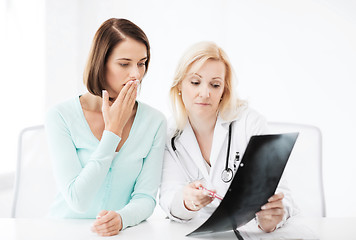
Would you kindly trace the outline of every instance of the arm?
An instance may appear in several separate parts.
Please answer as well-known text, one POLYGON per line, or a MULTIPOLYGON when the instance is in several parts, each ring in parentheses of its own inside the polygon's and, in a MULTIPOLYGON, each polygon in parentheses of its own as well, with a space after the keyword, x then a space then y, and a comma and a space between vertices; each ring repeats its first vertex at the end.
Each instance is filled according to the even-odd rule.
POLYGON ((162 208, 171 220, 182 222, 188 221, 194 217, 200 209, 212 201, 212 198, 207 195, 206 191, 200 190, 201 183, 197 181, 190 183, 191 181, 190 177, 186 174, 180 161, 173 150, 170 145, 170 139, 168 139, 165 150, 161 185, 160 190, 160 204, 162 208), (192 204, 193 201, 196 207, 192 204))
POLYGON ((261 207, 261 211, 257 212, 257 221, 261 229, 266 232, 270 232, 274 230, 283 226, 289 217, 297 214, 299 210, 295 205, 292 198, 290 190, 287 185, 286 181, 282 174, 282 177, 274 195, 268 199, 268 203, 261 207))
POLYGON ((83 167, 76 153, 76 147, 73 142, 73 140, 66 121, 58 110, 54 109, 48 112, 46 120, 46 128, 55 177, 59 189, 69 206, 76 212, 85 212, 89 207, 96 193, 104 181, 114 155, 115 150, 120 140, 118 136, 108 131, 104 131, 102 138, 97 149, 90 157, 88 163, 83 167))
MULTIPOLYGON (((51 155, 53 159, 54 174, 61 193, 69 206, 76 212, 86 212, 90 207, 95 196, 105 179, 113 158, 116 149, 121 139, 120 135, 131 114, 135 101, 137 85, 137 82, 130 82, 124 86, 119 95, 112 105, 110 105, 108 92, 104 91, 103 98, 102 111, 105 124, 105 128, 99 144, 95 151, 91 155, 84 167, 78 157, 72 134, 69 128, 71 121, 75 121, 75 112, 66 113, 67 109, 63 108, 61 113, 59 110, 54 109, 47 114, 46 125, 51 155)), ((73 136, 85 138, 87 136, 73 136)))
POLYGON ((152 213, 155 207, 156 202, 155 200, 160 182, 161 178, 164 147, 166 132, 166 121, 163 119, 157 131, 151 148, 147 156, 143 161, 142 169, 137 179, 131 199, 129 203, 122 209, 116 212, 121 216, 122 220, 123 229, 129 226, 135 225, 148 218, 152 213))
MULTIPOLYGON (((284 224, 289 217, 295 214, 295 209, 292 197, 286 181, 282 174, 282 177, 276 190, 276 194, 270 197, 268 201, 257 214, 257 221, 260 227, 263 231, 269 232, 284 225, 284 224)), ((248 139, 253 135, 270 134, 266 120, 255 112, 253 111, 248 114, 246 122, 246 135, 248 139)))

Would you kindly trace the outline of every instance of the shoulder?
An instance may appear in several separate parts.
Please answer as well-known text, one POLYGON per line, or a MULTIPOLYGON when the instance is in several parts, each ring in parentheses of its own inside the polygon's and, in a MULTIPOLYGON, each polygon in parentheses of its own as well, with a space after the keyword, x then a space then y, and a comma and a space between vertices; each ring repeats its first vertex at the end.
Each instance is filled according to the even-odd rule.
POLYGON ((46 114, 46 118, 56 118, 61 117, 63 118, 74 117, 73 114, 74 113, 76 112, 77 106, 79 100, 79 96, 76 96, 74 99, 74 97, 51 107, 47 112, 46 114))
POLYGON ((172 138, 176 133, 177 129, 177 125, 174 118, 172 117, 170 117, 167 122, 167 138, 172 138))
POLYGON ((242 107, 238 110, 238 114, 236 118, 234 119, 238 122, 246 121, 245 122, 265 121, 265 117, 257 111, 255 109, 245 106, 243 107, 242 107))
POLYGON ((144 125, 152 127, 157 126, 164 126, 164 129, 166 129, 167 122, 166 118, 164 114, 158 110, 142 102, 138 101, 138 111, 140 111, 140 122, 144 123, 144 125))
POLYGON ((62 126, 66 128, 71 128, 71 126, 76 126, 78 127, 82 125, 81 107, 80 105, 79 96, 76 96, 71 98, 56 105, 55 105, 48 110, 45 117, 45 124, 47 128, 55 127, 56 128, 60 126, 62 126))
POLYGON ((158 119, 166 121, 164 114, 157 109, 147 104, 140 101, 138 101, 139 107, 142 112, 147 116, 153 117, 158 119))
POLYGON ((257 111, 252 108, 248 107, 244 107, 244 108, 239 110, 239 114, 235 120, 238 127, 238 131, 242 131, 246 133, 248 135, 252 135, 261 134, 267 131, 267 122, 265 117, 257 111))

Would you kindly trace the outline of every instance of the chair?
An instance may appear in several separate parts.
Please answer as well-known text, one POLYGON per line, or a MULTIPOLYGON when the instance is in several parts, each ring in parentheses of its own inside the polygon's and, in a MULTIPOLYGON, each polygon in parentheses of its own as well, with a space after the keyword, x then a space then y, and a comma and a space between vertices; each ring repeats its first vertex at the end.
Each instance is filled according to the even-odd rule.
POLYGON ((326 215, 322 166, 322 139, 321 132, 316 126, 289 123, 273 122, 268 122, 270 133, 299 132, 299 135, 284 172, 284 176, 292 193, 292 196, 295 202, 300 209, 303 216, 314 217, 325 217, 326 215))
POLYGON ((48 214, 50 205, 54 200, 55 195, 57 191, 56 186, 52 172, 51 162, 50 161, 44 126, 40 125, 23 129, 19 135, 18 146, 18 155, 15 182, 15 187, 12 210, 12 217, 17 218, 35 218, 44 217, 48 214))

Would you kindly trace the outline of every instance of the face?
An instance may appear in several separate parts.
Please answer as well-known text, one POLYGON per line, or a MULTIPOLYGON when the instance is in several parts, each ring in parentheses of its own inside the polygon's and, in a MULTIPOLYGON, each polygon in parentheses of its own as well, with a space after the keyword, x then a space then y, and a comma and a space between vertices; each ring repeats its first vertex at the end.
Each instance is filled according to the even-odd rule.
POLYGON ((126 38, 126 39, 119 43, 113 50, 111 54, 108 58, 105 66, 106 70, 105 74, 106 78, 107 90, 111 98, 116 98, 119 93, 123 87, 128 81, 135 80, 139 80, 141 81, 146 69, 145 64, 147 57, 147 52, 145 44, 137 41, 130 38, 126 38))
MULTIPOLYGON (((200 118, 198 119, 216 118, 216 113, 218 109, 220 101, 224 91, 225 79, 225 66, 223 62, 216 60, 212 60, 208 59, 196 72, 192 72, 189 70, 187 75, 182 81, 179 87, 182 95, 182 99, 188 114, 188 118, 200 118)), ((194 69, 194 65, 198 63, 194 63, 190 69, 194 69)))

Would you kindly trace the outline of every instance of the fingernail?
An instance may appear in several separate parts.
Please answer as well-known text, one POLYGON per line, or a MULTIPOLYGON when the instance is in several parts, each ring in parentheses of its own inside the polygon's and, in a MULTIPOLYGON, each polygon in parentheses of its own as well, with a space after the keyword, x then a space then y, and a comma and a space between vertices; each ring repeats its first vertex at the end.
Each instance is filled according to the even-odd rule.
POLYGON ((206 191, 203 191, 203 194, 207 196, 212 197, 213 196, 210 192, 206 191))
POLYGON ((102 217, 98 215, 97 217, 96 215, 96 219, 100 219, 102 217))
POLYGON ((261 207, 262 210, 266 209, 266 206, 265 205, 261 207))

